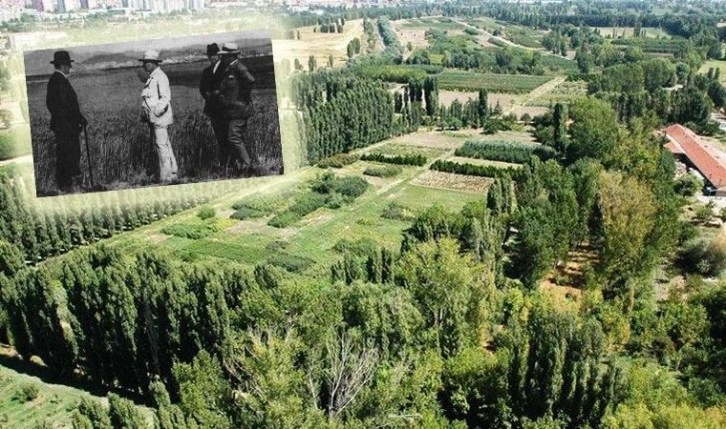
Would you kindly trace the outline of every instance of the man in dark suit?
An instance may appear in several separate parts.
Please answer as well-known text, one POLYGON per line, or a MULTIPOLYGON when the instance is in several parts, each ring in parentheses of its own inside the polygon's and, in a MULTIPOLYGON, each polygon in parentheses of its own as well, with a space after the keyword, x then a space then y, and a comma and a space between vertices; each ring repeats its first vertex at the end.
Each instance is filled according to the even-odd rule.
POLYGON ((52 63, 56 69, 48 81, 46 104, 51 116, 51 129, 55 135, 56 149, 56 179, 58 188, 61 193, 72 192, 74 179, 81 174, 80 165, 80 143, 79 138, 81 130, 87 125, 87 119, 81 114, 77 96, 67 77, 70 71, 73 62, 68 51, 56 51, 52 63))
POLYGON ((219 55, 220 47, 215 43, 207 45, 207 56, 211 65, 203 70, 200 82, 200 92, 205 101, 204 112, 209 118, 219 147, 219 162, 221 166, 226 165, 229 160, 231 153, 227 137, 228 127, 228 121, 225 117, 225 112, 220 95, 219 87, 222 79, 224 78, 224 67, 221 66, 221 61, 219 55))

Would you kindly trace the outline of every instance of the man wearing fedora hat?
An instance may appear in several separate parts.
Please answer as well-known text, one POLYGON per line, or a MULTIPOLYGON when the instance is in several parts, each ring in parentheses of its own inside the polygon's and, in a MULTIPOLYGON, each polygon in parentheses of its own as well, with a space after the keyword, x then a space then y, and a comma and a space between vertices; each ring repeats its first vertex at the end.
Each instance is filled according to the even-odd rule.
POLYGON ((141 93, 142 103, 142 120, 148 124, 151 137, 156 148, 159 162, 159 176, 160 182, 166 184, 177 180, 178 170, 177 163, 170 142, 167 127, 173 123, 173 115, 171 105, 171 92, 168 78, 159 66, 161 62, 158 51, 147 50, 139 60, 148 76, 141 93))
POLYGON ((246 146, 247 121, 254 113, 254 108, 251 96, 252 84, 255 80, 248 70, 238 59, 239 51, 237 45, 233 43, 224 43, 220 52, 223 70, 220 85, 220 93, 225 114, 225 118, 229 120, 227 128, 227 140, 234 155, 237 166, 242 172, 247 172, 253 166, 246 146))
POLYGON ((212 43, 207 46, 207 56, 211 65, 203 70, 200 82, 200 91, 202 96, 205 101, 204 112, 209 118, 218 144, 219 154, 219 161, 223 166, 228 161, 230 154, 229 145, 227 141, 227 135, 228 121, 225 117, 225 111, 220 94, 219 88, 223 75, 224 69, 221 64, 219 53, 220 49, 216 43, 212 43))
POLYGON ((63 50, 54 52, 54 58, 50 63, 54 65, 55 69, 48 82, 47 89, 46 105, 51 115, 50 127, 55 136, 56 150, 56 178, 58 189, 61 193, 72 192, 74 180, 81 174, 80 167, 80 143, 79 138, 81 130, 87 125, 87 121, 80 111, 77 95, 68 79, 73 62, 68 51, 63 50))

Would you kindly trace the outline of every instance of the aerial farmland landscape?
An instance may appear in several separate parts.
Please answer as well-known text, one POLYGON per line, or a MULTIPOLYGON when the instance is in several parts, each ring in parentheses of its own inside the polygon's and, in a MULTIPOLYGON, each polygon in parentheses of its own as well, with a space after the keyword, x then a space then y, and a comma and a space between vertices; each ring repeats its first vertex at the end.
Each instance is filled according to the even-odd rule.
POLYGON ((101 4, 63 0, 64 10, 10 8, 0 19, 0 191, 0 428, 638 428, 726 428, 726 189, 726 55, 726 7, 721 2, 628 1, 517 2, 491 1, 357 3, 301 1, 285 5, 187 1, 176 11, 133 0, 101 4), (53 67, 28 79, 23 52, 107 43, 263 29, 271 32, 273 57, 259 52, 238 58, 256 75, 274 66, 275 81, 259 81, 252 91, 256 111, 248 122, 246 139, 263 176, 232 180, 212 170, 219 151, 198 88, 205 52, 165 65, 173 93, 194 103, 173 106, 177 119, 168 132, 184 175, 204 181, 156 187, 157 159, 133 108, 142 89, 134 68, 87 74, 83 57, 70 77, 94 138, 82 152, 79 182, 85 194, 35 198, 36 190, 55 187, 54 153, 33 151, 36 141, 53 140, 45 107, 46 83, 53 67), (88 95, 107 85, 128 88, 100 101, 88 95), (93 189, 92 175, 110 186, 93 189))

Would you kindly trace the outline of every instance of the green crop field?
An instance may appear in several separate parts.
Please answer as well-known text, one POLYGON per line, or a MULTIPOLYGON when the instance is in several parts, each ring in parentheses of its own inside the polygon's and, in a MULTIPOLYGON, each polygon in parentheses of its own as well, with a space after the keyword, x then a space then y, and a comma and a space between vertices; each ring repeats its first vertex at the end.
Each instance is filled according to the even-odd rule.
POLYGON ((517 75, 483 73, 479 73, 460 71, 447 70, 438 75, 440 89, 472 91, 483 89, 491 92, 500 93, 514 93, 516 94, 527 93, 551 80, 553 76, 517 75))
MULTIPOLYGON (((161 232, 172 224, 191 225, 199 223, 195 211, 188 211, 107 241, 112 246, 132 250, 151 246, 167 250, 182 257, 197 260, 218 260, 232 261, 250 268, 263 261, 270 261, 281 254, 287 257, 308 259, 314 263, 303 271, 306 276, 316 277, 329 275, 329 262, 339 255, 333 247, 342 240, 353 241, 375 237, 376 244, 398 251, 403 231, 411 222, 382 218, 383 211, 393 202, 400 204, 413 215, 435 204, 441 204, 451 210, 460 209, 466 202, 483 198, 481 194, 414 185, 410 182, 427 171, 426 167, 402 166, 402 173, 390 178, 366 177, 372 185, 367 192, 352 203, 333 209, 324 207, 316 210, 289 227, 277 228, 267 225, 269 219, 291 204, 295 198, 305 192, 312 180, 324 173, 320 168, 305 168, 284 176, 266 179, 267 186, 258 192, 250 191, 226 196, 212 204, 216 210, 218 231, 197 239, 174 236, 161 232), (273 212, 254 219, 236 220, 227 219, 233 211, 232 205, 269 209, 273 212)), ((454 148, 422 147, 395 141, 389 141, 367 150, 371 152, 393 155, 423 154, 430 159, 451 156, 454 148)), ((360 175, 371 163, 359 161, 335 171, 338 176, 360 175)), ((426 132, 407 136, 416 141, 415 136, 432 139, 426 132)), ((456 138, 462 143, 468 136, 462 135, 456 138)))
POLYGON ((527 103, 528 106, 540 106, 549 107, 555 103, 560 102, 569 103, 580 97, 587 96, 587 83, 583 81, 565 81, 552 90, 537 97, 527 103))

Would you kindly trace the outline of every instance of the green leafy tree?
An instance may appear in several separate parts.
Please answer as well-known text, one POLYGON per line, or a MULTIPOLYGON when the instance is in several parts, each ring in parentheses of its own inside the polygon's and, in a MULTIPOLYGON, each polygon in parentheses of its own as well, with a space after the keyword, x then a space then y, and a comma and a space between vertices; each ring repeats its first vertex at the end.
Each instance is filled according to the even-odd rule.
POLYGON ((605 159, 614 146, 619 136, 619 129, 615 113, 607 102, 591 98, 584 98, 576 101, 570 109, 570 118, 573 122, 569 129, 571 138, 567 153, 568 159, 572 162, 584 157, 588 157, 600 160, 605 159))

